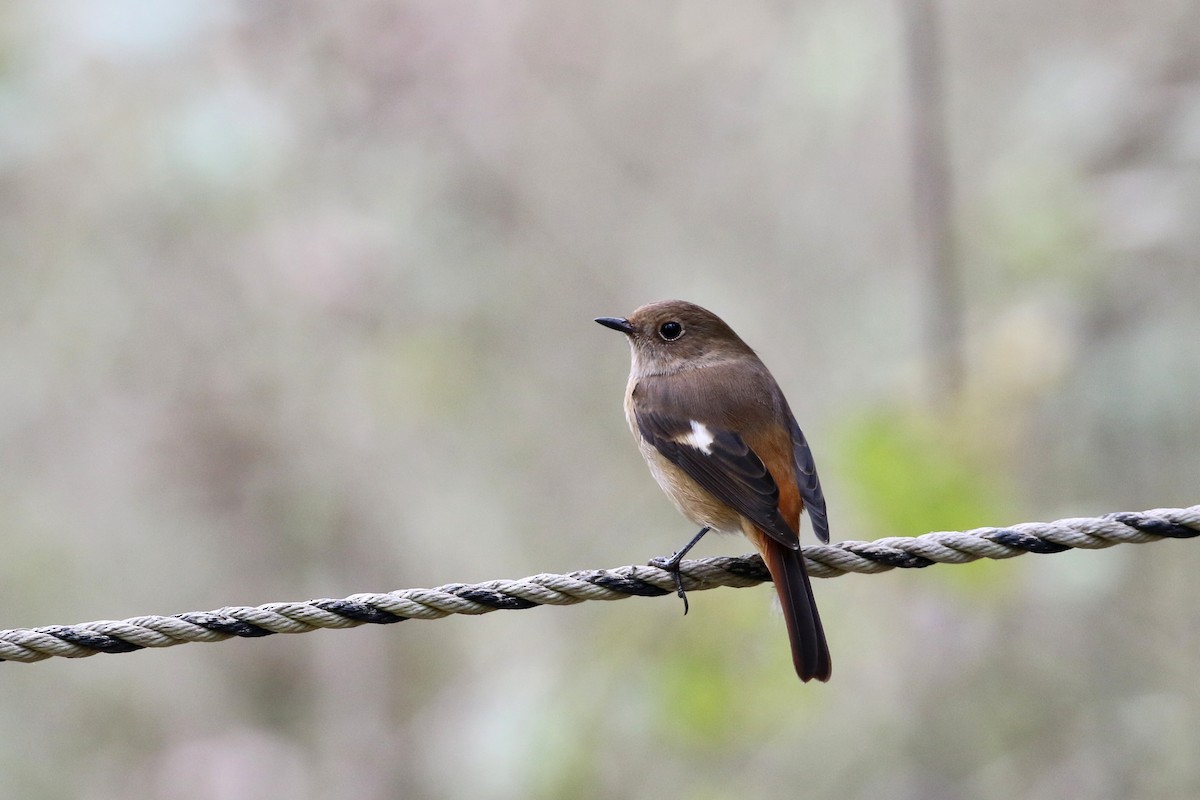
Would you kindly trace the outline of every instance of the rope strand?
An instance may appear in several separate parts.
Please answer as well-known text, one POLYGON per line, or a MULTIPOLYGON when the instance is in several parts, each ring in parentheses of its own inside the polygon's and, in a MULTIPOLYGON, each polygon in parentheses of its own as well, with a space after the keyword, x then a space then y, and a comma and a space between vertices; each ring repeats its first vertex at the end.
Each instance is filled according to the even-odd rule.
MULTIPOLYGON (((656 567, 634 565, 605 570, 585 570, 564 575, 543 573, 519 580, 495 580, 478 584, 450 584, 435 588, 357 594, 346 598, 270 603, 255 607, 229 607, 207 612, 189 612, 168 616, 143 616, 129 619, 0 631, 0 661, 36 662, 52 657, 80 658, 101 653, 121 653, 193 642, 206 642, 372 624, 389 624, 408 619, 436 619, 453 614, 479 615, 498 610, 518 610, 544 605, 570 605, 591 600, 617 600, 632 596, 656 597, 675 593, 673 575, 656 567)), ((916 537, 890 537, 868 542, 850 541, 804 548, 806 567, 813 577, 828 578, 850 573, 875 574, 897 568, 923 568, 936 563, 963 564, 983 558, 1002 559, 1029 553, 1056 553, 1071 549, 1100 549, 1115 545, 1200 536, 1200 505, 1188 507, 1111 513, 1101 517, 1064 519, 1048 523, 1024 523, 1002 528, 987 527, 961 532, 935 532, 916 537)), ((683 561, 680 566, 685 590, 699 591, 723 586, 741 588, 771 580, 758 554, 683 561)))

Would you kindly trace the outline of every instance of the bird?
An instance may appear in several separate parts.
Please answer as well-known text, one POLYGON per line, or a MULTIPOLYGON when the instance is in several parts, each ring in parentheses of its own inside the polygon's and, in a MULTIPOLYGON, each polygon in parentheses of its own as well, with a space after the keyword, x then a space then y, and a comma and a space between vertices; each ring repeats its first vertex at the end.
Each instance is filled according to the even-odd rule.
POLYGON ((802 512, 806 509, 813 531, 821 543, 830 541, 825 499, 810 448, 778 384, 756 353, 715 313, 683 300, 664 300, 644 305, 625 317, 597 317, 595 322, 625 334, 631 349, 631 368, 623 405, 627 421, 653 477, 682 515, 702 528, 692 540, 673 556, 649 562, 674 573, 679 594, 688 610, 678 567, 684 555, 709 531, 744 534, 759 552, 775 584, 789 638, 794 669, 801 681, 827 681, 832 673, 829 649, 798 539, 802 512))

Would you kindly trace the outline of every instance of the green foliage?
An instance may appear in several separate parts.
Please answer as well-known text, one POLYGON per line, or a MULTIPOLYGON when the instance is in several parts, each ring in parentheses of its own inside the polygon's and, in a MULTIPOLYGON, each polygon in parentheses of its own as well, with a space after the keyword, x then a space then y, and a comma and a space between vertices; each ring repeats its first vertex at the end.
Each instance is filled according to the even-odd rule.
MULTIPOLYGON (((961 530, 996 524, 1005 518, 1007 480, 1004 476, 1004 457, 988 451, 985 436, 975 436, 969 427, 954 420, 939 421, 924 413, 909 409, 885 408, 865 412, 852 418, 840 433, 836 450, 842 460, 840 472, 847 479, 857 508, 866 516, 867 530, 880 536, 914 536, 936 530, 961 530)), ((995 562, 982 562, 941 572, 943 578, 973 585, 989 580, 995 562)))
POLYGON ((702 603, 703 625, 692 622, 680 630, 681 644, 664 651, 657 668, 649 675, 659 707, 654 716, 662 734, 683 750, 703 752, 728 741, 729 731, 739 731, 744 742, 774 736, 788 714, 801 712, 821 695, 796 690, 799 685, 790 667, 790 653, 781 615, 768 613, 775 593, 766 589, 737 593, 721 599, 721 603, 702 603))

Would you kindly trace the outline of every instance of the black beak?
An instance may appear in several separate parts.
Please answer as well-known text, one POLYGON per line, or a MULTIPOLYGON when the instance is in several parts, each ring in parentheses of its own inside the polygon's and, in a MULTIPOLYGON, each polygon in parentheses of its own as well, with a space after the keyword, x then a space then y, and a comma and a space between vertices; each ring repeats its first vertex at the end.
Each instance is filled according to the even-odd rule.
POLYGON ((594 321, 606 327, 619 331, 628 335, 635 331, 633 326, 626 318, 604 317, 598 317, 594 321))

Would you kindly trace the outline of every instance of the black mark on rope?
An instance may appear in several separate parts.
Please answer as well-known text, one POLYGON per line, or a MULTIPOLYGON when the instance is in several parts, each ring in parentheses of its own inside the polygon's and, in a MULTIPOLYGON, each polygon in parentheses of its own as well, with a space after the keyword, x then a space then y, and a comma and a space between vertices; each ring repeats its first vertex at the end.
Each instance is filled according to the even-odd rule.
POLYGON ((1037 554, 1051 554, 1060 553, 1072 549, 1070 545, 1054 543, 1029 534, 1006 528, 991 530, 982 537, 997 543, 1037 554))
POLYGON ((145 648, 141 645, 135 644, 112 636, 65 626, 47 626, 38 629, 40 633, 45 633, 72 644, 100 652, 113 654, 133 652, 145 648))
POLYGON ((344 599, 319 599, 311 601, 311 605, 322 610, 363 623, 378 624, 392 624, 409 618, 383 610, 361 602, 344 599))
POLYGON ((900 550, 868 544, 844 548, 863 558, 893 567, 911 569, 928 567, 936 562, 924 557, 910 554, 900 550))
POLYGON ((656 597, 674 592, 670 589, 664 589, 632 576, 626 578, 604 570, 574 572, 571 576, 580 580, 620 593, 633 596, 656 597))
POLYGON ((218 633, 244 638, 255 638, 269 636, 275 632, 256 625, 229 617, 209 612, 190 612, 173 615, 178 619, 218 633))
POLYGON ((771 577, 760 555, 755 555, 747 558, 729 558, 721 561, 720 566, 732 575, 750 580, 765 582, 770 581, 771 577))
POLYGON ((1135 512, 1116 512, 1107 515, 1103 518, 1115 521, 1144 533, 1170 538, 1193 538, 1200 535, 1200 531, 1185 527, 1159 518, 1151 517, 1135 512))
POLYGON ((441 588, 463 599, 478 603, 499 610, 522 610, 532 608, 540 604, 529 600, 509 595, 495 590, 465 585, 454 585, 441 588))

